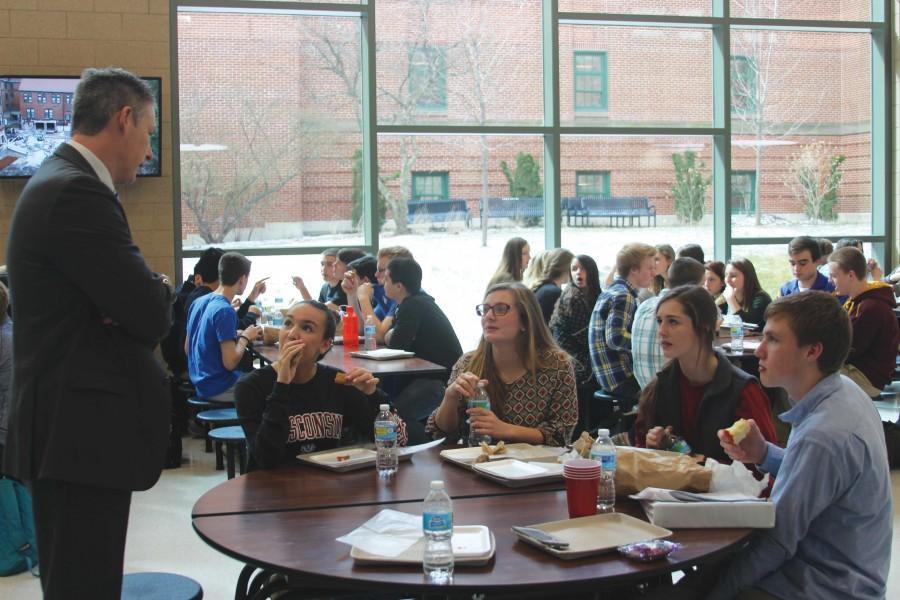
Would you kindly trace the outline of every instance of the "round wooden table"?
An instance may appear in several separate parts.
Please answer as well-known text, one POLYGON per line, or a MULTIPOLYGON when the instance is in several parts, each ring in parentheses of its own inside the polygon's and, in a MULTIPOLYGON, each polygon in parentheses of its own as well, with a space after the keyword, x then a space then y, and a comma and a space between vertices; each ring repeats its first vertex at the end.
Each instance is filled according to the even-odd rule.
MULTIPOLYGON (((667 560, 644 564, 628 561, 614 552, 571 561, 558 559, 517 539, 510 527, 567 519, 566 498, 562 483, 515 489, 503 487, 464 468, 441 461, 438 447, 414 455, 411 463, 402 463, 394 480, 379 480, 373 470, 335 473, 304 466, 287 469, 255 472, 220 484, 198 500, 193 509, 193 526, 200 537, 217 550, 255 567, 287 574, 292 586, 362 591, 513 594, 547 593, 555 596, 631 584, 713 560, 737 550, 751 533, 751 529, 677 529, 670 539, 684 545, 667 560), (418 514, 430 480, 443 477, 454 500, 455 525, 487 525, 496 537, 496 557, 485 567, 456 567, 452 586, 430 586, 424 579, 420 565, 388 566, 357 566, 350 557, 350 546, 334 541, 386 508, 418 514)), ((644 513, 637 503, 619 498, 616 510, 645 520, 644 513)))

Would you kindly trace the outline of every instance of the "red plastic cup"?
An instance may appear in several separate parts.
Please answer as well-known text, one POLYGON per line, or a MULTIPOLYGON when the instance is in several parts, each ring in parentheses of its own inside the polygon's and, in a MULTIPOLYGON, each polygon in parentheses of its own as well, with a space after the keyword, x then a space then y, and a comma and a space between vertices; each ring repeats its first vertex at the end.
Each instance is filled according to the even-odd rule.
POLYGON ((597 511, 597 502, 600 478, 599 472, 596 476, 586 477, 572 477, 564 474, 566 489, 568 510, 570 518, 574 518, 594 515, 597 511))

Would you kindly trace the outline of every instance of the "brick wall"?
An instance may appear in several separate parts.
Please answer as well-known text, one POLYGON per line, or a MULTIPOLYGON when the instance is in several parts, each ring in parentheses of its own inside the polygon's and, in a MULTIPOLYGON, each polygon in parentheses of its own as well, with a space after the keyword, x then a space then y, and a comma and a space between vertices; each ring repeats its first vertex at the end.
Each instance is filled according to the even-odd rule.
MULTIPOLYGON (((252 147, 265 149, 264 138, 280 148, 269 172, 295 169, 297 176, 241 219, 241 235, 258 239, 265 224, 280 223, 310 229, 317 221, 346 229, 351 212, 351 155, 360 146, 359 103, 354 100, 359 50, 359 20, 347 18, 194 13, 179 16, 179 63, 183 142, 219 144, 228 150, 193 154, 187 160, 202 161, 221 183, 246 177, 252 147), (298 114, 304 116, 305 135, 291 135, 298 114)), ((381 4, 377 22, 378 121, 387 124, 540 124, 544 116, 539 2, 460 0, 454 2, 434 1, 423 14, 421 3, 400 1, 381 4), (411 50, 425 43, 444 51, 446 63, 446 109, 410 109, 408 77, 411 50), (484 94, 476 93, 479 75, 484 94)), ((766 136, 785 145, 764 147, 759 187, 764 213, 803 213, 787 184, 790 161, 804 145, 822 140, 836 153, 847 155, 838 209, 842 213, 869 212, 871 164, 868 129, 870 98, 870 42, 865 34, 797 32, 732 33, 733 54, 756 54, 770 66, 764 116, 770 126, 766 136)), ((560 32, 560 105, 563 124, 711 125, 713 117, 711 79, 711 32, 706 29, 562 25, 560 32), (607 52, 609 100, 606 113, 594 114, 575 111, 573 55, 581 50, 607 52)), ((562 140, 562 196, 574 195, 576 171, 609 171, 612 195, 648 196, 661 215, 674 214, 670 190, 674 179, 671 154, 691 148, 711 170, 711 138, 568 137, 562 140)), ((417 157, 411 170, 449 172, 449 197, 468 199, 475 215, 481 192, 481 141, 478 136, 419 136, 405 140, 417 157)), ((540 161, 544 151, 539 137, 487 136, 489 195, 508 195, 508 185, 499 167, 501 159, 513 165, 517 152, 528 152, 540 161)), ((401 170, 401 138, 384 134, 377 140, 381 175, 389 176, 401 170)), ((708 3, 684 0, 650 4, 659 12, 702 15, 708 3)), ((756 163, 753 147, 734 146, 734 168, 751 171, 756 163)), ((837 8, 839 1, 811 2, 790 5, 799 17, 837 8)), ((183 237, 198 233, 194 213, 182 208, 183 237)), ((635 3, 593 2, 593 10, 637 10, 635 3)), ((397 178, 387 186, 396 197, 402 196, 397 178)), ((753 124, 735 119, 735 129, 749 131, 753 124)), ((585 8, 573 0, 565 8, 576 10, 585 8)), ((224 217, 213 210, 206 219, 224 217)))
MULTIPOLYGON (((159 126, 162 134, 162 178, 139 178, 135 184, 121 190, 121 196, 135 240, 153 269, 159 272, 174 273, 172 193, 171 115, 168 100, 170 88, 168 0, 0 0, 0 73, 7 75, 78 75, 86 67, 119 66, 142 76, 162 77, 163 109, 159 126)), ((26 180, 2 179, 0 185, 0 263, 5 260, 5 240, 11 214, 26 180)))

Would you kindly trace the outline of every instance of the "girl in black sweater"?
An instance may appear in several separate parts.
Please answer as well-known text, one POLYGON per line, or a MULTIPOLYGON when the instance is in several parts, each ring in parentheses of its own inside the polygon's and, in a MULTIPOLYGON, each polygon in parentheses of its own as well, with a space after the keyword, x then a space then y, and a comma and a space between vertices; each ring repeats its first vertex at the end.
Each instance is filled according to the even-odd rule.
MULTIPOLYGON (((315 301, 304 301, 295 304, 288 310, 279 336, 280 354, 278 361, 243 377, 236 385, 235 392, 238 415, 250 448, 250 468, 274 468, 293 463, 296 455, 339 447, 359 438, 372 440, 374 421, 378 413, 379 404, 387 403, 387 396, 376 387, 380 380, 362 368, 354 368, 345 374, 317 363, 331 349, 336 323, 325 305, 315 301)), ((406 425, 401 420, 397 439, 400 445, 406 445, 406 425)))

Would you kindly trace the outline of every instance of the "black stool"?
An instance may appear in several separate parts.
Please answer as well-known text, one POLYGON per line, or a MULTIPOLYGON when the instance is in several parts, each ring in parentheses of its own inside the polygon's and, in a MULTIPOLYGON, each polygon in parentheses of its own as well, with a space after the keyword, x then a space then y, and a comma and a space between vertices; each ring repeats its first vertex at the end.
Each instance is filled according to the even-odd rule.
POLYGON ((231 479, 235 477, 235 464, 237 463, 240 474, 246 473, 246 440, 244 432, 241 426, 227 426, 213 429, 209 433, 210 438, 216 446, 218 455, 221 451, 223 445, 226 459, 227 470, 227 478, 231 479))
POLYGON ((636 413, 634 410, 636 403, 634 399, 609 393, 603 390, 599 390, 593 393, 594 401, 588 412, 590 431, 602 428, 608 429, 612 435, 627 429, 636 413))
POLYGON ((196 420, 208 428, 207 435, 207 442, 212 445, 215 452, 215 461, 217 470, 224 470, 222 447, 221 444, 213 444, 209 434, 216 428, 233 425, 237 425, 239 421, 235 408, 218 408, 210 410, 204 410, 196 415, 196 420))
POLYGON ((191 578, 175 574, 158 572, 139 573, 125 574, 123 578, 121 600, 200 600, 204 597, 202 587, 191 578))

